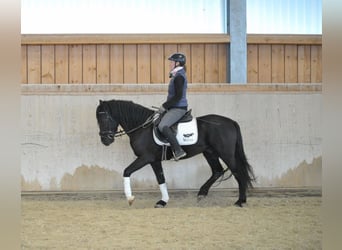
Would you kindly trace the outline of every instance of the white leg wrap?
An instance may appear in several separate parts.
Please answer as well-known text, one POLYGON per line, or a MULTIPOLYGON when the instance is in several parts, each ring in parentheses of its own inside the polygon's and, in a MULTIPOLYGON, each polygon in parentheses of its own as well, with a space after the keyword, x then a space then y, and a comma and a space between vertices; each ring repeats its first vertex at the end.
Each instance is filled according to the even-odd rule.
POLYGON ((133 196, 132 195, 132 194, 130 182, 130 177, 124 177, 124 192, 127 199, 128 199, 133 196))
POLYGON ((162 200, 166 202, 166 204, 169 200, 169 197, 167 189, 166 183, 162 183, 164 184, 160 184, 159 186, 162 196, 162 200))

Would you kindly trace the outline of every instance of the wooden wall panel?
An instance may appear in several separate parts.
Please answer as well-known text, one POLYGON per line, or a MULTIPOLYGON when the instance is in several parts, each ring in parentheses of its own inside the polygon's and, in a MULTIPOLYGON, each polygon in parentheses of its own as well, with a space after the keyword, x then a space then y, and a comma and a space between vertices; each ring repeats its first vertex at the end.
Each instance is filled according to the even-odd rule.
POLYGON ((123 45, 110 45, 110 83, 124 83, 124 54, 123 45))
POLYGON ((83 46, 81 45, 71 45, 69 49, 69 82, 72 83, 83 83, 83 61, 82 50, 83 46))
POLYGON ((309 83, 311 80, 311 71, 310 73, 311 67, 311 46, 307 45, 301 45, 299 46, 298 47, 298 82, 301 83, 309 83))
POLYGON ((124 83, 137 83, 137 52, 136 45, 124 45, 124 83))
POLYGON ((28 62, 27 64, 28 70, 28 75, 27 80, 28 78, 28 83, 41 83, 41 46, 39 45, 29 45, 27 48, 27 58, 28 62))
POLYGON ((258 60, 259 78, 258 82, 261 83, 271 83, 271 45, 259 45, 258 56, 259 54, 258 60))
POLYGON ((101 44, 102 45, 97 45, 96 50, 96 61, 97 65, 96 79, 96 83, 110 83, 110 50, 109 45, 105 45, 101 44))
POLYGON ((259 75, 258 68, 258 45, 254 45, 248 45, 247 50, 247 82, 250 83, 257 83, 258 81, 258 73, 259 75))
POLYGON ((65 84, 69 83, 69 46, 67 45, 55 45, 55 83, 60 84, 65 84))
POLYGON ((229 56, 227 54, 227 44, 218 44, 218 55, 219 79, 218 83, 226 83, 228 82, 227 77, 227 60, 229 60, 229 56))
POLYGON ((204 66, 204 44, 193 44, 191 47, 191 72, 192 82, 195 83, 204 83, 205 79, 204 78, 204 71, 205 73, 204 66))
POLYGON ((322 76, 322 63, 321 65, 322 59, 322 52, 320 48, 321 47, 314 45, 316 46, 311 46, 311 69, 310 67, 311 75, 311 82, 314 83, 321 82, 322 76))
MULTIPOLYGON (((126 37, 129 39, 137 39, 135 43, 131 40, 126 41, 120 36, 119 42, 111 43, 98 37, 90 38, 86 41, 74 39, 74 35, 69 37, 69 43, 61 42, 64 36, 52 36, 42 37, 40 44, 33 35, 33 40, 22 41, 21 56, 22 63, 21 68, 21 83, 46 83, 50 84, 77 83, 169 83, 168 75, 169 69, 167 58, 173 53, 178 52, 184 53, 187 58, 187 74, 189 83, 227 83, 227 68, 229 57, 228 43, 220 41, 214 42, 207 37, 203 40, 197 40, 193 37, 188 38, 175 36, 173 40, 168 37, 161 41, 159 36, 152 40, 139 40, 140 35, 126 37), (51 37, 56 43, 49 41, 51 37)), ((247 70, 247 77, 248 83, 314 83, 322 81, 322 49, 320 37, 292 36, 278 36, 252 36, 248 39, 247 70)), ((109 39, 119 39, 110 35, 109 39)), ((141 39, 147 38, 144 35, 141 39)))
POLYGON ((47 83, 51 84, 55 83, 55 47, 52 45, 41 46, 42 56, 41 71, 42 69, 41 75, 42 83, 47 83))
POLYGON ((285 82, 288 83, 297 83, 298 81, 298 62, 297 45, 285 45, 285 82))
POLYGON ((284 54, 285 56, 284 49, 284 45, 272 45, 272 61, 271 65, 272 69, 272 80, 271 78, 272 83, 284 83, 285 81, 285 61, 284 54))
POLYGON ((96 45, 83 45, 83 71, 83 79, 82 83, 96 83, 97 76, 96 71, 97 73, 96 56, 96 45))
POLYGON ((137 67, 138 73, 138 75, 137 80, 138 78, 138 83, 150 83, 151 81, 151 69, 150 65, 151 57, 151 50, 150 45, 146 44, 141 44, 137 45, 137 56, 138 64, 137 62, 138 68, 137 67))
POLYGON ((205 51, 204 70, 204 82, 207 83, 215 83, 219 82, 219 66, 218 61, 219 63, 218 56, 218 48, 217 44, 205 44, 204 47, 205 51))
POLYGON ((28 63, 27 58, 27 45, 22 45, 21 48, 21 83, 25 84, 28 83, 28 78, 27 80, 28 75, 27 68, 28 68, 27 63, 28 63))
POLYGON ((161 44, 152 44, 151 47, 151 63, 150 61, 151 67, 151 83, 162 83, 164 80, 164 54, 164 46, 161 44))

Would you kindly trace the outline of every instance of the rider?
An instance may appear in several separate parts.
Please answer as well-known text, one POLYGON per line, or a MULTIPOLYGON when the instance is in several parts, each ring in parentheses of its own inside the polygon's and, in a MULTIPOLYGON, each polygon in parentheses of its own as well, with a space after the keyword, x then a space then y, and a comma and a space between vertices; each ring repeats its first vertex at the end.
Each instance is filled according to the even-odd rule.
POLYGON ((186 67, 185 69, 186 58, 184 54, 180 53, 174 53, 168 58, 170 71, 169 77, 171 78, 168 87, 168 93, 167 100, 161 106, 158 111, 161 114, 165 113, 160 122, 158 126, 159 131, 163 134, 169 143, 170 143, 174 158, 177 162, 182 157, 186 156, 186 152, 181 148, 175 136, 170 127, 178 121, 187 111, 188 104, 186 96, 187 86, 186 67))

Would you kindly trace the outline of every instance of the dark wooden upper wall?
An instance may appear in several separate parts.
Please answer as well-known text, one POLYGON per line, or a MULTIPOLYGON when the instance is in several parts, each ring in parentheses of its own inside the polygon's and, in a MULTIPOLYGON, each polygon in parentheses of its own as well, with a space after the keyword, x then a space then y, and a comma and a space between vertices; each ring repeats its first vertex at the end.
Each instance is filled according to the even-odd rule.
MULTIPOLYGON (((190 84, 203 83, 227 83, 227 54, 229 42, 229 36, 224 34, 157 34, 152 35, 140 34, 122 35, 116 34, 114 35, 22 35, 22 63, 21 67, 22 83, 68 84, 97 83, 165 83, 169 82, 167 57, 177 51, 185 53, 187 57, 187 73, 190 84)), ((320 83, 322 79, 322 51, 321 36, 302 35, 298 36, 294 35, 247 35, 248 49, 248 69, 247 75, 248 83, 320 83)))

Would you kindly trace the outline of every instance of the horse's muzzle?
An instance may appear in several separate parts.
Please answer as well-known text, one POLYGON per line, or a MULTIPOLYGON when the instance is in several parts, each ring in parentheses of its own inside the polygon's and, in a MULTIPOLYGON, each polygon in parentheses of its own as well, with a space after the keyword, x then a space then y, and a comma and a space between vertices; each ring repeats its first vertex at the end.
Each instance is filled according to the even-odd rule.
POLYGON ((109 146, 110 144, 114 142, 114 134, 107 134, 105 135, 101 134, 100 133, 101 141, 105 146, 109 146))

